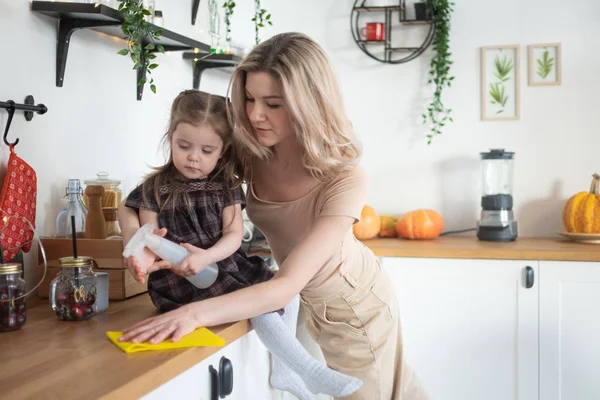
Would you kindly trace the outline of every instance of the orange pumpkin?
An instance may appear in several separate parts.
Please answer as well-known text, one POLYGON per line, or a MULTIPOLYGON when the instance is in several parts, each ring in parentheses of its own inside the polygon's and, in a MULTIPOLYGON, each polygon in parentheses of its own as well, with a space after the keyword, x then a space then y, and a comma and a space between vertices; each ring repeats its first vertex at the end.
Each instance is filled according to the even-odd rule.
POLYGON ((375 209, 367 205, 365 205, 362 210, 361 213, 360 221, 353 225, 353 232, 356 238, 360 240, 370 239, 374 237, 379 233, 381 225, 380 217, 379 216, 375 209))
POLYGON ((397 237, 396 226, 397 222, 397 218, 393 216, 381 216, 381 226, 379 231, 378 236, 383 237, 397 237))
POLYGON ((444 223, 443 219, 440 214, 433 210, 427 209, 421 209, 405 213, 398 221, 396 227, 397 232, 400 237, 408 239, 433 239, 440 235, 443 229, 444 223))
POLYGON ((589 192, 583 191, 572 196, 567 202, 563 210, 563 221, 566 232, 596 234, 600 233, 600 174, 593 174, 593 178, 589 192))

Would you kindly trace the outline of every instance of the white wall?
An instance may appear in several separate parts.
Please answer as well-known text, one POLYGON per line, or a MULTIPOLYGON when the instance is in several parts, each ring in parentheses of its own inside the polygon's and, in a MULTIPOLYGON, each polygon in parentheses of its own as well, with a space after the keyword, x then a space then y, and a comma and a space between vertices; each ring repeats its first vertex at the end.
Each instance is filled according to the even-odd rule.
MULTIPOLYGON (((560 213, 566 198, 577 191, 587 189, 593 172, 600 170, 596 155, 600 142, 597 127, 598 116, 594 102, 600 83, 596 72, 600 64, 595 38, 600 37, 600 4, 592 0, 578 0, 567 4, 559 0, 495 1, 458 0, 452 26, 452 42, 455 82, 443 99, 454 111, 456 122, 446 127, 444 134, 427 147, 420 116, 432 91, 426 84, 430 51, 408 64, 384 65, 365 57, 356 46, 349 32, 350 0, 263 0, 263 6, 273 13, 274 27, 266 29, 263 38, 282 31, 304 31, 321 43, 329 55, 339 76, 348 112, 365 147, 363 164, 372 182, 367 201, 382 213, 400 214, 411 209, 429 207, 441 211, 449 229, 473 227, 479 215, 479 152, 498 146, 516 152, 515 207, 521 236, 552 235, 561 228, 560 213), (521 120, 508 122, 480 122, 479 47, 498 44, 521 44, 521 120), (558 87, 528 87, 526 77, 526 45, 534 43, 563 42, 563 84, 558 87)), ((167 124, 169 104, 180 90, 192 87, 192 66, 177 53, 161 56, 155 73, 159 94, 153 95, 147 88, 142 102, 135 99, 135 75, 129 58, 116 55, 124 42, 90 31, 77 31, 72 38, 63 88, 55 87, 56 20, 30 12, 28 0, 0 0, 0 37, 4 38, 0 56, 0 101, 11 99, 20 102, 30 93, 50 111, 26 123, 21 112, 16 115, 8 138, 21 137, 16 150, 38 173, 38 197, 37 234, 51 236, 67 178, 89 179, 102 169, 122 180, 125 192, 132 189, 150 165, 161 163, 162 155, 156 148, 167 124)), ((166 27, 200 40, 207 40, 207 2, 203 0, 197 26, 190 25, 190 0, 156 0, 157 8, 164 11, 166 27)), ((233 19, 233 40, 250 46, 254 37, 251 19, 252 1, 239 1, 233 19)), ((229 74, 219 71, 206 71, 200 89, 225 94, 229 74)), ((395 31, 418 38, 418 26, 395 31)), ((7 114, 0 109, 0 131, 4 129, 7 114)), ((8 148, 0 145, 2 164, 8 158, 8 148)), ((371 0, 374 5, 387 0, 371 0)))

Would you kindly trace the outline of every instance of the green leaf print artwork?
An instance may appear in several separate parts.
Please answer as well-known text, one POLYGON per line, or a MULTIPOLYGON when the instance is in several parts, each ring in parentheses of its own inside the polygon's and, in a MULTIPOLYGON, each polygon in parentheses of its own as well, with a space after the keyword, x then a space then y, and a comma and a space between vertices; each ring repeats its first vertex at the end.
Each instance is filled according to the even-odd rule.
POLYGON ((490 104, 497 104, 502 108, 495 113, 497 114, 503 113, 508 97, 505 92, 504 86, 499 82, 491 83, 489 93, 492 99, 490 104))
POLYGON ((501 61, 497 55, 494 60, 495 66, 494 76, 502 82, 506 82, 510 79, 509 75, 513 67, 512 60, 508 59, 506 55, 501 61))
POLYGON ((549 50, 544 50, 541 58, 536 60, 537 66, 537 73, 540 78, 546 79, 552 70, 554 66, 554 58, 549 56, 549 50))

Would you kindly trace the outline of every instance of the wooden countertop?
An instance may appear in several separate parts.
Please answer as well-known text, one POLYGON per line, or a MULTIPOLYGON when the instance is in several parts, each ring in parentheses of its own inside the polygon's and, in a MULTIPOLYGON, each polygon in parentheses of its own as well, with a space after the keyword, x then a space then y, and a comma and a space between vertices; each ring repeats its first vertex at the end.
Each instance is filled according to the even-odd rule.
MULTIPOLYGON (((146 293, 122 302, 111 302, 108 310, 86 321, 76 322, 59 321, 45 300, 27 310, 27 322, 19 332, 0 333, 0 364, 0 392, 3 398, 42 398, 46 399, 89 398, 118 399, 139 398, 220 350, 222 347, 205 347, 127 354, 115 346, 106 336, 106 331, 119 331, 157 313, 146 293)), ((210 328, 229 344, 250 331, 250 325, 246 320, 236 323, 210 328)))
POLYGON ((362 241, 378 256, 389 257, 455 258, 484 259, 546 260, 567 261, 600 261, 600 245, 575 242, 559 238, 530 238, 526 237, 520 238, 513 242, 504 243, 479 241, 476 237, 471 236, 467 237, 463 236, 455 237, 443 236, 432 240, 409 240, 393 238, 387 239, 374 239, 362 241))

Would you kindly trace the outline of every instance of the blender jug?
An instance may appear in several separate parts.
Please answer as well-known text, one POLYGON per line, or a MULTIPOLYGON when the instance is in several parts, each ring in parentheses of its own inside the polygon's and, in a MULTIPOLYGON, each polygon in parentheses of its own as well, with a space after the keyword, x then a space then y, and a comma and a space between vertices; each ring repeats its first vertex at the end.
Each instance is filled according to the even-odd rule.
POLYGON ((481 216, 477 226, 477 236, 480 240, 489 241, 499 241, 503 242, 514 241, 517 237, 517 222, 514 218, 513 209, 513 198, 512 194, 513 186, 514 152, 507 152, 503 149, 492 149, 488 152, 481 153, 481 174, 482 179, 481 216))

